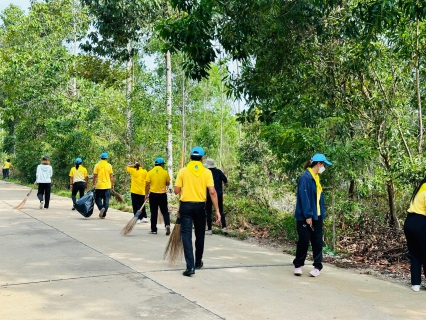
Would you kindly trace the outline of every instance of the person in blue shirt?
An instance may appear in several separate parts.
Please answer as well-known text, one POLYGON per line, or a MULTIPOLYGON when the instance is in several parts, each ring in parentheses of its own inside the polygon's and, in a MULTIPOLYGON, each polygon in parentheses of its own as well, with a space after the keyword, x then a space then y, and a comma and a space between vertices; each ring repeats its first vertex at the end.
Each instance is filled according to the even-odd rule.
POLYGON ((310 242, 312 247, 314 263, 313 264, 314 268, 309 274, 314 277, 319 276, 322 268, 323 226, 323 221, 326 217, 325 213, 324 196, 320 182, 319 174, 324 173, 326 165, 333 165, 326 158, 324 154, 315 154, 312 159, 306 162, 304 166, 305 171, 298 180, 296 208, 294 216, 297 222, 298 239, 295 259, 293 261, 295 268, 294 274, 298 276, 302 275, 302 271, 310 242))

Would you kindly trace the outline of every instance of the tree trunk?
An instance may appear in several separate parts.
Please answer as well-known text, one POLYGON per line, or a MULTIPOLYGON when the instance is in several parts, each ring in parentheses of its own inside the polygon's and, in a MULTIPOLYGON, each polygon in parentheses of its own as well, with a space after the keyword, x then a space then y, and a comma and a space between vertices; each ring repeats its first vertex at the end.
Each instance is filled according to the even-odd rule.
MULTIPOLYGON (((181 154, 185 156, 186 146, 186 106, 185 108, 186 101, 185 82, 185 76, 183 72, 182 74, 182 126, 182 137, 181 154)), ((181 157, 181 162, 180 167, 182 168, 184 165, 184 156, 181 157)))
MULTIPOLYGON (((167 51, 165 57, 166 55, 166 94, 167 124, 167 165, 167 169, 171 179, 173 178, 173 168, 172 145, 172 89, 171 66, 171 56, 169 51, 167 51)), ((173 179, 168 187, 171 189, 173 188, 173 179)))
POLYGON ((350 180, 350 184, 348 194, 350 199, 354 199, 355 191, 355 180, 350 180))
POLYGON ((393 180, 388 180, 387 183, 388 200, 390 213, 390 227, 395 228, 393 229, 398 229, 400 228, 400 224, 398 220, 396 212, 395 193, 393 180))
MULTIPOLYGON (((125 141, 127 157, 130 161, 131 153, 131 149, 132 127, 132 116, 133 116, 131 108, 131 103, 132 83, 133 59, 130 57, 126 65, 127 72, 126 87, 126 126, 125 141)), ((127 45, 127 49, 130 54, 131 48, 131 42, 129 41, 127 45)))
POLYGON ((422 151, 423 141, 423 132, 422 111, 421 95, 420 82, 420 60, 418 46, 419 48, 419 22, 417 19, 416 32, 416 64, 415 71, 416 83, 417 103, 418 107, 419 129, 418 151, 418 152, 421 156, 422 151))

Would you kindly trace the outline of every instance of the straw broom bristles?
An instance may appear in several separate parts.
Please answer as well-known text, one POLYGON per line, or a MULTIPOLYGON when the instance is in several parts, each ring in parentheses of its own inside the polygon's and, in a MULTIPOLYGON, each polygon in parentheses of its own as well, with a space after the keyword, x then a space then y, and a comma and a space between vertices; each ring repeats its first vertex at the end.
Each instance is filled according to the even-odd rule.
POLYGON ((124 236, 129 234, 133 229, 136 224, 138 219, 140 215, 142 210, 147 202, 148 198, 143 204, 142 206, 137 212, 134 216, 126 225, 122 230, 121 233, 124 236))
POLYGON ((158 214, 157 221, 158 224, 162 224, 164 222, 164 218, 162 214, 161 210, 158 210, 158 214))
POLYGON ((117 201, 122 203, 126 201, 125 200, 122 195, 121 195, 114 190, 112 190, 112 192, 114 196, 117 201))
POLYGON ((163 260, 168 260, 169 264, 172 265, 176 264, 178 262, 182 259, 183 253, 183 246, 182 239, 180 231, 181 230, 179 209, 178 208, 177 217, 177 221, 176 219, 175 225, 171 234, 163 255, 163 260))
POLYGON ((35 188, 36 182, 35 182, 33 186, 26 196, 20 204, 13 208, 14 209, 21 209, 23 207, 31 193, 34 188, 35 188))

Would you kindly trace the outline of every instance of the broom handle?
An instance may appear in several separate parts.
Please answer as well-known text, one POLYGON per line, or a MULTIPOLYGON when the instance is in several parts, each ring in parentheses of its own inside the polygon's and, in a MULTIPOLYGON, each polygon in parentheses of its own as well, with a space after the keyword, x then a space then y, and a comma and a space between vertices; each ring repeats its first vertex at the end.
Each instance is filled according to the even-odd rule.
POLYGON ((142 207, 137 211, 141 211, 144 207, 146 204, 148 200, 149 199, 146 199, 143 204, 142 207))

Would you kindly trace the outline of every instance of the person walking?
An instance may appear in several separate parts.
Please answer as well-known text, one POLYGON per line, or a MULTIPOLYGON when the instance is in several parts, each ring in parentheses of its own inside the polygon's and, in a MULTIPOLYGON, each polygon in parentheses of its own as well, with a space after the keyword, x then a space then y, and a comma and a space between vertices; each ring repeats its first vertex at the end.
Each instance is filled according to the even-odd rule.
POLYGON ((212 172, 204 167, 202 163, 204 154, 203 148, 197 146, 192 149, 190 153, 190 161, 187 166, 179 170, 173 193, 177 195, 181 193, 180 198, 180 208, 179 208, 181 223, 181 234, 186 264, 186 269, 183 273, 184 276, 190 276, 195 273, 195 269, 201 269, 203 266, 202 256, 203 257, 205 234, 206 215, 205 211, 206 193, 207 188, 216 212, 216 224, 220 219, 220 213, 218 205, 217 195, 215 190, 212 172), (195 263, 192 242, 192 228, 193 224, 195 231, 195 263))
POLYGON ((411 282, 413 291, 418 292, 421 286, 421 278, 422 266, 426 277, 426 232, 425 234, 426 226, 426 176, 414 190, 411 197, 410 205, 407 211, 407 216, 404 223, 404 231, 406 238, 410 259, 411 282))
POLYGON ((4 163, 2 169, 3 179, 9 178, 10 177, 9 172, 12 165, 10 159, 7 159, 4 163))
POLYGON ((70 180, 70 189, 72 193, 71 197, 73 204, 72 210, 75 210, 76 198, 77 193, 79 193, 80 198, 83 197, 85 190, 87 190, 88 182, 88 173, 86 168, 82 164, 82 159, 78 157, 75 160, 75 167, 72 167, 69 174, 70 180))
POLYGON ((164 159, 159 157, 155 159, 154 164, 154 168, 149 171, 146 178, 146 199, 149 199, 151 218, 151 229, 149 234, 157 234, 157 229, 158 207, 163 215, 166 231, 166 235, 170 235, 170 218, 168 210, 167 187, 170 183, 170 177, 168 173, 164 168, 165 163, 164 159))
POLYGON ((48 210, 50 202, 51 184, 51 178, 53 174, 53 170, 50 164, 50 158, 46 156, 42 158, 41 164, 37 165, 36 176, 36 184, 38 185, 38 189, 37 196, 40 202, 39 209, 43 209, 43 207, 48 210))
MULTIPOLYGON (((131 176, 131 187, 130 189, 133 212, 135 215, 142 206, 145 200, 146 188, 146 181, 147 171, 141 167, 139 162, 134 163, 136 164, 126 166, 126 170, 131 176)), ((138 218, 137 223, 141 223, 141 219, 144 222, 148 222, 145 206, 144 206, 141 213, 138 218)))
MULTIPOLYGON (((205 167, 211 170, 213 176, 214 186, 217 194, 219 210, 220 211, 221 219, 222 231, 227 232, 226 224, 225 215, 223 211, 223 183, 227 185, 228 180, 224 173, 216 167, 214 159, 210 158, 207 158, 204 164, 205 167)), ((207 189, 206 209, 207 221, 207 228, 206 235, 212 235, 212 207, 213 203, 207 189)))
POLYGON ((95 202, 99 210, 99 218, 105 219, 109 206, 109 202, 111 195, 111 189, 114 189, 114 183, 113 170, 111 164, 108 163, 108 154, 104 151, 100 156, 100 161, 95 165, 93 173, 93 177, 92 188, 95 187, 95 202))
POLYGON ((297 226, 298 239, 295 259, 293 261, 295 268, 294 274, 298 276, 302 275, 302 271, 310 242, 312 247, 314 263, 313 264, 314 268, 309 274, 314 277, 319 276, 322 268, 323 226, 323 221, 326 217, 325 211, 324 196, 320 182, 319 174, 323 173, 326 165, 333 165, 326 158, 324 154, 315 154, 312 159, 306 162, 304 166, 305 171, 300 177, 298 182, 295 215, 297 226))

